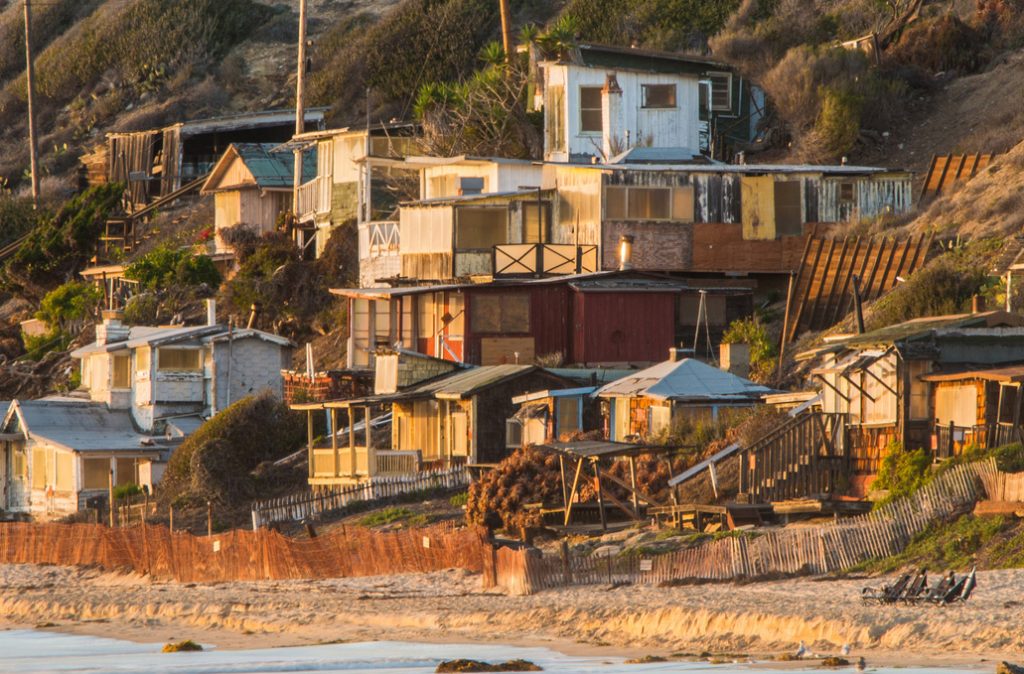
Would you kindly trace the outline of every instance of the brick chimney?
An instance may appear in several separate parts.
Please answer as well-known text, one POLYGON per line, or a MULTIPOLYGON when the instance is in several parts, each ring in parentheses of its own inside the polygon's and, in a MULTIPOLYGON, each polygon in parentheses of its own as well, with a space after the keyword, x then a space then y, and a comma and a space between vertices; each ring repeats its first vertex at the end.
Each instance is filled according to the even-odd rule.
POLYGON ((122 324, 123 316, 123 312, 118 310, 102 310, 102 322, 96 325, 96 343, 100 346, 127 340, 130 333, 130 328, 122 324))

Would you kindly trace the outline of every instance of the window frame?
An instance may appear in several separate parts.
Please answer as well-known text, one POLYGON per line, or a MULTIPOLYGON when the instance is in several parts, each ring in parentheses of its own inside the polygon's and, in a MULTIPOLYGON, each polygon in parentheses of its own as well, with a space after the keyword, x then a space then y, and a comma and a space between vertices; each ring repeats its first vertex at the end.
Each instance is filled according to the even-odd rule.
POLYGON ((132 388, 132 359, 130 353, 124 354, 115 354, 111 354, 110 366, 111 390, 127 390, 132 388))
POLYGON ((579 103, 578 105, 579 135, 584 136, 600 136, 604 133, 603 104, 602 96, 603 86, 585 85, 578 86, 579 103), (589 129, 585 128, 584 119, 584 112, 598 112, 600 123, 598 129, 589 129), (597 107, 584 107, 584 89, 591 92, 595 90, 598 96, 598 103, 597 107))
POLYGON ((604 220, 627 222, 673 222, 687 224, 696 222, 696 198, 695 191, 692 185, 673 186, 642 186, 620 185, 605 185, 603 194, 604 210, 604 220), (668 217, 639 217, 631 213, 633 199, 631 195, 636 191, 662 191, 668 193, 668 217), (610 205, 611 201, 610 194, 616 194, 619 190, 623 196, 621 214, 611 212, 610 205), (677 213, 677 208, 684 207, 685 213, 677 213))
POLYGON ((157 347, 157 372, 186 372, 191 373, 198 372, 202 372, 203 368, 202 348, 167 347, 157 347), (170 352, 195 353, 196 367, 165 367, 163 360, 165 352, 170 352))
POLYGON ((708 109, 712 112, 729 112, 732 110, 733 88, 733 73, 725 71, 708 71, 707 78, 710 83, 709 92, 708 109), (716 78, 725 79, 725 89, 728 102, 725 106, 716 105, 715 98, 715 86, 716 78))
POLYGON ((674 110, 679 108, 678 101, 678 86, 674 83, 650 83, 648 84, 641 84, 641 108, 647 110, 674 110), (649 104, 648 91, 656 89, 671 90, 671 104, 649 104))
MULTIPOLYGON (((491 252, 496 245, 505 245, 509 243, 508 236, 510 216, 508 207, 503 206, 460 206, 455 209, 454 251, 459 252, 491 252), (479 227, 479 222, 475 225, 469 223, 463 224, 463 215, 468 212, 485 212, 489 215, 500 215, 503 221, 500 226, 503 230, 501 240, 488 246, 464 246, 462 240, 463 227, 472 228, 479 227)), ((498 223, 487 223, 488 228, 495 227, 498 223)))

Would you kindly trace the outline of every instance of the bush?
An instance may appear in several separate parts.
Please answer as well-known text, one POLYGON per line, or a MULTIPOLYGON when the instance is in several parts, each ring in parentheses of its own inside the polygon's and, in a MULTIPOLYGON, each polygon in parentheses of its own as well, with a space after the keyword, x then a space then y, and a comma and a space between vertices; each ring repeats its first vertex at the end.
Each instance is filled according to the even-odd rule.
POLYGON ((114 487, 113 494, 115 500, 122 500, 128 497, 138 495, 143 493, 143 489, 137 484, 122 484, 114 487))
POLYGON ((874 488, 885 489, 889 492, 885 502, 911 495, 928 482, 932 460, 930 456, 924 449, 906 450, 900 442, 894 441, 887 445, 878 475, 874 484, 874 488))
POLYGON ((173 452, 161 484, 160 497, 165 505, 207 500, 226 505, 236 505, 241 501, 254 498, 260 491, 261 481, 253 472, 261 463, 278 459, 293 452, 302 445, 306 430, 303 416, 292 411, 268 391, 239 400, 206 422, 173 452))
POLYGON ((973 296, 981 292, 987 281, 985 269, 976 263, 972 256, 954 253, 941 256, 910 276, 907 280, 875 302, 866 318, 866 328, 872 330, 921 317, 954 314, 967 310, 973 296))
POLYGON ((561 501, 561 488, 559 462, 556 454, 532 447, 518 450, 469 486, 465 517, 469 523, 494 528, 504 527, 510 529, 541 525, 540 510, 523 508, 528 504, 561 501))
POLYGON ((205 255, 195 255, 191 250, 176 248, 163 244, 125 267, 125 277, 138 281, 145 289, 157 291, 166 288, 193 288, 204 285, 213 288, 221 284, 221 276, 211 258, 205 255))
POLYGON ((769 335, 767 327, 757 315, 733 321, 723 335, 722 342, 726 344, 747 344, 750 349, 751 378, 755 381, 762 382, 767 381, 774 372, 777 362, 778 353, 776 343, 769 335))
POLYGON ((35 316, 37 319, 45 321, 50 327, 66 333, 77 332, 85 321, 94 318, 97 309, 103 298, 103 292, 93 284, 85 282, 70 281, 56 288, 45 295, 35 316))
POLYGON ((853 92, 824 86, 819 94, 820 102, 820 110, 815 128, 820 135, 825 151, 832 156, 843 155, 852 149, 859 136, 861 125, 861 113, 863 106, 863 97, 853 92))

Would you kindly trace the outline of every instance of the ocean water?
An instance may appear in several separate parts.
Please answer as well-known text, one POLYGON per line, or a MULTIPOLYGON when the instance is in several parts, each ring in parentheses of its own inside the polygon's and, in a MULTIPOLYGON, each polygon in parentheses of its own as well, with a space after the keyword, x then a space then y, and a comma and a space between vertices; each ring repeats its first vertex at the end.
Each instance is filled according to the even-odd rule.
MULTIPOLYGON (((396 642, 377 642, 250 650, 209 650, 193 653, 161 653, 162 644, 140 644, 119 640, 26 630, 0 631, 0 674, 277 674, 306 672, 321 674, 426 674, 434 672, 437 663, 445 659, 466 658, 497 662, 517 658, 533 661, 547 672, 563 674, 585 672, 608 674, 643 674, 653 672, 762 672, 766 673, 798 671, 805 674, 828 671, 854 671, 852 667, 839 670, 817 670, 803 667, 780 670, 759 666, 676 662, 643 664, 624 664, 621 658, 568 656, 544 648, 520 648, 495 645, 424 644, 396 642)), ((901 668, 897 669, 874 669, 869 666, 868 671, 895 674, 950 674, 950 670, 901 668)))

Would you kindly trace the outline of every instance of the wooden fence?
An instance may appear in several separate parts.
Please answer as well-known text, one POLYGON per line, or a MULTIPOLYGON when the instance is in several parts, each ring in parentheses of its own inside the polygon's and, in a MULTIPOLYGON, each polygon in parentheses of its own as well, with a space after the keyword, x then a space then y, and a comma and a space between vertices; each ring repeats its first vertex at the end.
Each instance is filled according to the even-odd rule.
POLYGON ((1024 502, 1024 473, 1015 473, 1009 474, 996 471, 987 471, 982 473, 981 477, 987 497, 992 501, 1007 502, 1024 502))
POLYGON ((494 572, 484 580, 506 588, 510 593, 527 594, 545 589, 569 585, 624 582, 654 584, 682 582, 765 578, 782 575, 820 574, 844 570, 870 559, 891 556, 902 550, 914 536, 935 520, 951 516, 977 500, 980 494, 978 479, 987 486, 1001 480, 994 459, 950 468, 911 497, 895 501, 867 514, 823 526, 794 527, 767 531, 763 534, 731 536, 691 548, 648 558, 634 557, 603 558, 585 557, 564 552, 560 555, 541 555, 535 550, 498 549, 493 558, 494 572))
POLYGON ((408 476, 378 477, 361 484, 337 488, 321 488, 315 491, 307 490, 286 496, 255 502, 252 507, 253 530, 274 522, 291 522, 317 519, 328 513, 341 514, 355 503, 368 504, 387 500, 401 495, 434 489, 454 489, 466 486, 471 482, 471 476, 465 465, 452 468, 427 471, 408 476))
POLYGON ((253 532, 238 530, 206 537, 170 531, 162 526, 112 528, 91 524, 51 524, 1 523, 0 528, 0 563, 95 565, 111 571, 131 571, 183 582, 213 582, 243 580, 327 578, 428 572, 457 567, 479 572, 492 549, 479 529, 455 529, 451 524, 392 532, 377 532, 361 528, 344 528, 310 539, 294 539, 266 529, 253 532))

